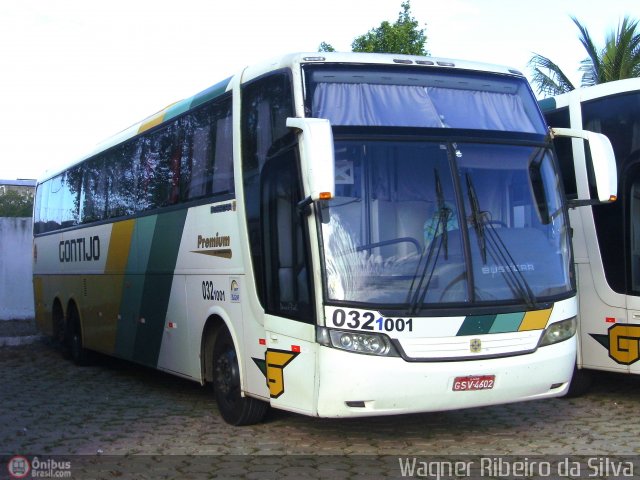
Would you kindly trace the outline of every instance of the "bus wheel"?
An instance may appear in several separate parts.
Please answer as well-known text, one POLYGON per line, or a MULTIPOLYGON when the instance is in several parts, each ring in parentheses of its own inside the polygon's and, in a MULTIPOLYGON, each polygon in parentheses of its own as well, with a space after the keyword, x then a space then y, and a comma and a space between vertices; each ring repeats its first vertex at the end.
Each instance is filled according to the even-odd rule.
POLYGON ((229 424, 237 426, 259 423, 264 416, 268 408, 268 403, 249 397, 243 397, 241 394, 239 366, 237 356, 230 333, 224 328, 219 334, 216 340, 213 351, 213 382, 214 394, 222 417, 229 424))
POLYGON ((64 316, 61 305, 56 301, 53 306, 52 313, 53 339, 57 347, 64 347, 65 343, 65 327, 64 316))
POLYGON ((69 313, 68 325, 67 346, 70 357, 75 364, 79 366, 85 366, 89 364, 89 352, 84 348, 82 340, 82 335, 79 317, 76 310, 72 308, 69 313))
POLYGON ((577 366, 574 366, 574 371, 570 385, 568 390, 564 398, 573 398, 581 396, 587 392, 590 388, 592 381, 592 376, 589 370, 582 369, 578 369, 577 366))

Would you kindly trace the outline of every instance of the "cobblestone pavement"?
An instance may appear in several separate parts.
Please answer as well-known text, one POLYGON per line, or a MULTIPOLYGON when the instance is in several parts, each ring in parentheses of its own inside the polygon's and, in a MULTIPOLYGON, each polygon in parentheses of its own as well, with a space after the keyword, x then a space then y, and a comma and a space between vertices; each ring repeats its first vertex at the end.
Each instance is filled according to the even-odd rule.
MULTIPOLYGON (((72 455, 72 463, 81 458, 83 466, 101 456, 111 465, 106 473, 90 473, 90 466, 78 478, 212 478, 246 477, 262 479, 313 476, 328 478, 370 478, 380 474, 380 463, 391 459, 390 476, 399 476, 398 456, 466 455, 484 456, 501 455, 581 455, 596 456, 640 454, 640 377, 600 374, 588 395, 574 399, 556 399, 440 413, 359 419, 318 419, 272 410, 263 424, 240 428, 228 426, 219 416, 209 388, 153 370, 110 358, 98 357, 91 367, 76 367, 48 342, 41 340, 29 345, 0 348, 0 454, 5 459, 15 455, 72 455), (157 465, 158 458, 171 459, 165 473, 146 477, 144 473, 128 476, 128 468, 157 465), (284 459, 290 470, 281 470, 284 459)), ((7 470, 0 464, 0 479, 7 470)))

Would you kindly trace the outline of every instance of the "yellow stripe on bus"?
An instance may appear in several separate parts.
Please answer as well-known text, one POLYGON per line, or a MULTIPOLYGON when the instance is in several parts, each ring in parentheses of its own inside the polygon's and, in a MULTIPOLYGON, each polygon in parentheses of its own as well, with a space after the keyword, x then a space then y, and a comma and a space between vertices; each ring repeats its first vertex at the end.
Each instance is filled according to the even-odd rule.
POLYGON ((518 331, 539 330, 545 328, 549 319, 551 315, 552 309, 546 309, 544 310, 532 311, 526 312, 518 331))
POLYGON ((127 264, 133 232, 135 224, 135 220, 131 219, 115 223, 112 228, 111 237, 109 245, 109 250, 105 267, 105 273, 112 273, 123 274, 127 264))
POLYGON ((150 129, 162 123, 164 119, 165 110, 153 115, 144 121, 140 126, 138 133, 141 133, 150 129))

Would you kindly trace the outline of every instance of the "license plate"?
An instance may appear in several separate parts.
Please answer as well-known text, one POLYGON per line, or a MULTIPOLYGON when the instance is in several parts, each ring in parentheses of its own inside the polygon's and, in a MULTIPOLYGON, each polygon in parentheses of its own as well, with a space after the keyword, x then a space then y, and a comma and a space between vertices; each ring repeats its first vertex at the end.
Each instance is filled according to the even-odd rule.
POLYGON ((478 375, 474 376, 464 376, 455 378, 453 384, 453 391, 463 391, 486 390, 493 388, 495 381, 495 375, 478 375))

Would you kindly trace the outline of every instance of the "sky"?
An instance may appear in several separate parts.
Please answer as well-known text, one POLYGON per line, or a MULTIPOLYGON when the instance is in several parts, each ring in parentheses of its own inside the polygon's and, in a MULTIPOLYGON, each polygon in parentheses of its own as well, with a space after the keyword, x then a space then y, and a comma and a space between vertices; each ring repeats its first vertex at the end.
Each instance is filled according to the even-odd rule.
MULTIPOLYGON (((284 53, 316 50, 325 41, 340 51, 350 51, 353 39, 386 21, 397 20, 402 0, 161 0, 1 0, 0 11, 0 179, 36 179, 88 153, 98 143, 176 101, 187 98, 250 65, 284 53)), ((609 0, 605 3, 586 0, 411 0, 411 13, 427 34, 427 49, 433 57, 461 59, 511 66, 531 77, 527 63, 535 51, 554 60, 576 84, 580 84, 579 63, 585 56, 572 15, 589 29, 598 46, 603 44, 606 33, 616 29, 623 15, 639 18, 638 0, 609 0)))

